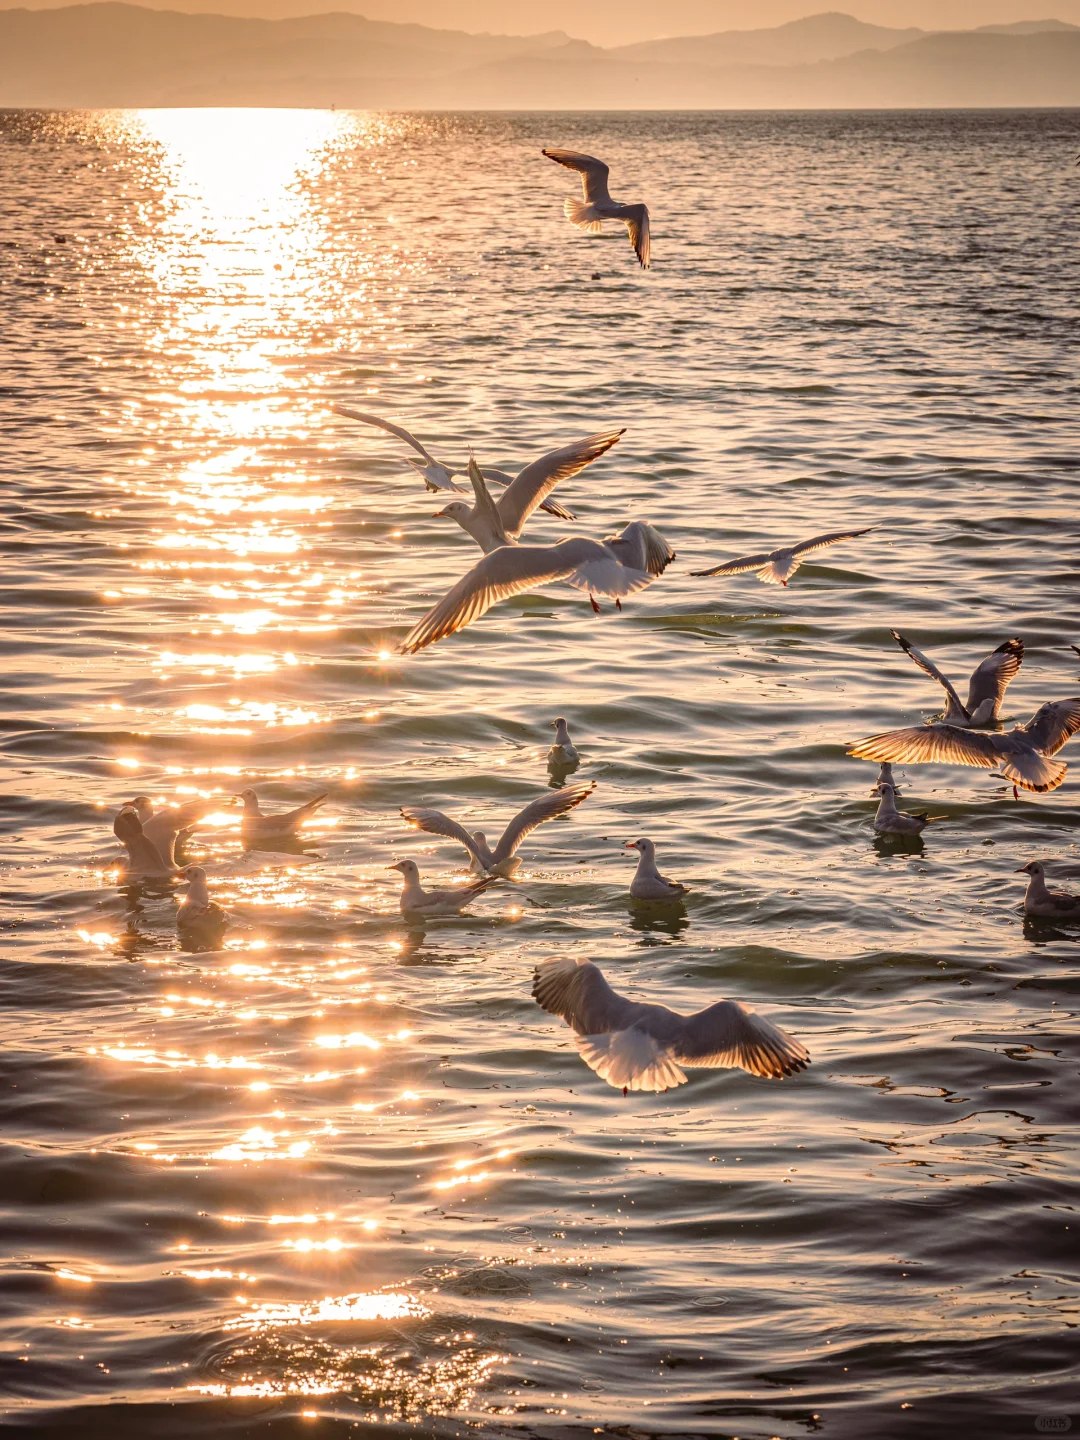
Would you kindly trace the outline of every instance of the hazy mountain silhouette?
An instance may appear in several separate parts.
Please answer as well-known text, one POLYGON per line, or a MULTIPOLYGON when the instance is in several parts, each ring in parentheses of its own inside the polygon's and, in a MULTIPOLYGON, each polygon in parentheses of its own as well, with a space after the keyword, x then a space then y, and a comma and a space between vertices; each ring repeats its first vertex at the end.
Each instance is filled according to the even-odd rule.
POLYGON ((556 32, 532 37, 480 35, 365 19, 345 12, 270 21, 147 9, 108 2, 37 11, 0 9, 0 106, 66 107, 189 105, 284 105, 444 109, 771 108, 1080 105, 1080 28, 1052 20, 937 34, 872 26, 841 14, 822 14, 773 28, 603 49, 556 32))

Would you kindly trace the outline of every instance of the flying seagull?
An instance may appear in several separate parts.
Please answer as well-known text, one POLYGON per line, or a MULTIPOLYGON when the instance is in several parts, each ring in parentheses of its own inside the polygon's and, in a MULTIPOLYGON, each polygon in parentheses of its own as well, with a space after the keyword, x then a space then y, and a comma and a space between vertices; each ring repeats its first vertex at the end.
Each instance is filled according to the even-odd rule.
MULTIPOLYGON (((376 427, 401 440, 418 453, 419 459, 408 458, 409 462, 421 476, 428 491, 467 493, 466 487, 457 483, 453 477, 461 472, 446 465, 433 457, 423 444, 404 427, 369 413, 359 411, 345 405, 335 404, 331 407, 336 414, 376 427)), ((571 521, 576 518, 573 513, 552 500, 543 497, 539 502, 539 507, 555 517, 571 521)), ((483 472, 488 482, 503 486, 510 486, 515 478, 498 469, 486 468, 483 472)))
POLYGON ((400 813, 408 823, 425 832, 453 838, 463 845, 470 855, 473 869, 480 873, 511 878, 522 863, 516 853, 521 843, 537 826, 569 811, 584 801, 595 788, 595 781, 544 793, 528 804, 511 821, 492 850, 483 831, 469 832, 460 824, 441 811, 424 807, 404 807, 400 813))
POLYGON ((1062 784, 1068 765, 1052 758, 1080 728, 1080 696, 1043 705, 1029 721, 1004 732, 979 732, 940 722, 888 732, 859 742, 848 750, 849 755, 878 762, 954 764, 999 770, 1017 787, 1038 792, 1052 791, 1062 784))
POLYGON ((859 530, 821 535, 793 546, 726 562, 706 570, 691 573, 696 576, 708 576, 734 574, 756 571, 761 582, 786 587, 808 554, 868 533, 876 527, 867 527, 859 530))
POLYGON ((600 233, 603 220, 623 221, 626 225, 630 241, 642 267, 647 269, 650 264, 650 224, 648 208, 643 204, 623 204, 612 200, 608 187, 609 167, 602 161, 581 153, 562 149, 545 149, 541 152, 552 161, 581 174, 584 199, 578 201, 568 197, 564 203, 564 212, 567 219, 580 228, 592 233, 600 233))
POLYGON ((412 627, 399 649, 402 654, 414 653, 468 626, 502 600, 561 579, 588 592, 594 613, 601 613, 595 594, 615 597, 617 608, 621 609, 621 598, 649 586, 676 556, 661 535, 648 523, 634 520, 619 533, 601 541, 585 538, 567 539, 550 546, 507 545, 489 552, 412 627))
POLYGON ((811 1061, 807 1050, 801 1043, 742 1003, 726 999, 686 1017, 662 1005, 634 1002, 612 990, 595 962, 563 956, 542 962, 535 970, 532 994, 543 1009, 564 1019, 576 1033, 578 1050, 588 1067, 615 1088, 659 1092, 687 1082, 683 1067, 740 1068, 763 1078, 783 1078, 805 1068, 811 1061))
MULTIPOLYGON (((492 472, 481 469, 471 460, 468 470, 475 497, 475 505, 456 499, 436 513, 437 517, 453 518, 487 553, 503 545, 516 543, 527 520, 560 481, 576 475, 613 446, 625 431, 619 430, 590 436, 547 453, 521 470, 495 501, 487 488, 492 472)), ((575 518, 569 511, 561 511, 566 518, 575 518)))
POLYGON ((947 678, 929 658, 896 630, 890 630, 891 635, 918 667, 940 684, 947 695, 947 707, 941 718, 943 723, 961 727, 978 727, 995 724, 998 720, 1006 689, 1021 667, 1024 654, 1023 642, 1016 637, 1004 642, 979 664, 970 677, 966 703, 962 703, 956 690, 947 678))

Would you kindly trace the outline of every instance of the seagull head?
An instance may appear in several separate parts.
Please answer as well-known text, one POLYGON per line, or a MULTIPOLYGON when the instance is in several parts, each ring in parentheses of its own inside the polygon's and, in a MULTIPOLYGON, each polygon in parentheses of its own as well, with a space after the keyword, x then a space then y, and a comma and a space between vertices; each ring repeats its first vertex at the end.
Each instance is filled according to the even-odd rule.
POLYGON ((257 804, 257 795, 253 788, 248 787, 233 797, 233 803, 243 803, 245 806, 253 803, 257 804))
POLYGON ((479 830, 474 832, 473 833, 473 839, 481 849, 486 848, 487 844, 485 832, 479 830))
POLYGON ((1042 877, 1044 873, 1044 867, 1041 861, 1031 861, 1018 869, 1015 873, 1028 873, 1029 875, 1042 877))
POLYGON ((127 802, 127 806, 134 810, 141 823, 145 824, 154 814, 152 801, 146 795, 140 795, 127 802))
POLYGON ((655 846, 653 842, 646 838, 641 838, 637 840, 625 842, 624 848, 636 850, 642 855, 651 859, 655 853, 655 846))
POLYGON ((451 518, 464 525, 465 520, 471 515, 470 505, 462 501, 453 501, 435 514, 432 518, 451 518))
POLYGON ((398 871, 404 876, 408 878, 418 878, 419 872, 416 863, 410 859, 400 861, 396 862, 387 868, 398 871))
POLYGON ((876 787, 880 794, 884 794, 895 795, 895 786, 887 780, 880 780, 876 787))

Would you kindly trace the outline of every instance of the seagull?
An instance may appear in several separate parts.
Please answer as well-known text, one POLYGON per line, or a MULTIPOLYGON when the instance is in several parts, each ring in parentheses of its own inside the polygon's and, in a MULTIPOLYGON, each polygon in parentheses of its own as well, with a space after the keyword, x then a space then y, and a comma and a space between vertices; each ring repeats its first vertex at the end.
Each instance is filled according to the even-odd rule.
POLYGON ((902 793, 894 782, 892 765, 888 762, 881 762, 878 777, 870 792, 872 796, 880 791, 881 786, 888 784, 893 788, 894 797, 898 797, 902 793))
POLYGON ((582 175, 583 201, 566 198, 564 205, 565 217, 579 227, 591 233, 600 233, 603 220, 616 220, 626 223, 629 238, 642 268, 650 268, 650 213, 644 203, 624 204, 611 200, 608 187, 609 167, 600 160, 578 152, 560 149, 542 149, 543 156, 582 175))
POLYGON ((645 838, 634 841, 626 842, 624 848, 638 850, 640 858, 629 891, 632 898, 641 901, 675 901, 688 892, 688 887, 678 882, 671 881, 661 875, 656 866, 654 842, 645 838))
POLYGON ((176 807, 155 811, 149 797, 142 795, 134 797, 125 807, 134 810, 142 825, 142 833, 158 850, 166 864, 171 867, 177 865, 177 850, 186 840, 212 807, 208 802, 201 800, 192 801, 176 807))
POLYGON ((810 1062, 809 1053, 801 1043, 742 1003, 725 999, 687 1017, 658 1004, 638 1003, 616 993, 593 961, 562 957, 540 962, 534 973, 532 995, 543 1009, 564 1019, 577 1034, 576 1045, 583 1060, 598 1076, 617 1089, 658 1092, 687 1082, 683 1067, 740 1068, 763 1078, 783 1078, 805 1068, 810 1062))
POLYGON ((292 810, 271 815, 264 815, 256 791, 247 787, 236 798, 243 802, 243 815, 241 823, 241 835, 246 848, 251 848, 251 843, 273 838, 293 836, 306 820, 311 818, 328 797, 327 791, 292 810))
POLYGON ((113 826, 113 833, 127 851, 128 857, 126 872, 128 878, 166 877, 175 873, 175 867, 144 834, 142 824, 134 807, 124 807, 116 816, 113 826))
POLYGON ((420 883, 419 871, 415 861, 403 859, 388 868, 402 872, 403 885, 400 897, 400 909, 403 916, 447 916, 459 914, 481 893, 495 882, 495 877, 487 876, 463 886, 454 888, 425 890, 420 883))
POLYGON ((895 803, 896 792, 893 784, 885 782, 878 785, 880 800, 873 824, 874 831, 882 835, 918 836, 932 819, 940 819, 947 818, 942 816, 932 817, 925 812, 902 812, 898 810, 895 803))
POLYGON ((966 704, 962 703, 953 685, 929 658, 894 629, 891 634, 901 648, 906 651, 916 665, 943 687, 947 697, 947 708, 940 718, 944 723, 960 727, 980 727, 997 724, 1006 689, 1021 667, 1024 655, 1023 642, 1017 638, 1008 639, 982 661, 970 677, 966 704))
POLYGON ((413 653, 466 627, 500 601, 558 580, 588 591, 593 612, 601 613, 594 593, 615 597, 616 608, 621 610, 621 598, 649 586, 667 567, 676 555, 657 530, 644 521, 633 521, 620 532, 601 541, 585 538, 570 538, 548 546, 506 545, 488 553, 411 629, 400 647, 400 654, 413 653))
POLYGON ((506 827, 494 850, 489 847, 484 831, 470 833, 460 824, 437 809, 406 807, 401 809, 401 815, 409 824, 423 831, 456 839, 465 847, 471 858, 471 867, 476 873, 512 878, 522 863, 516 852, 524 838, 540 825, 572 810, 592 794, 596 781, 544 793, 525 806, 506 827))
MULTIPOLYGON (((374 415, 335 403, 331 410, 340 415, 379 428, 401 440, 418 452, 420 459, 409 458, 409 462, 421 476, 428 491, 467 493, 466 487, 457 483, 453 477, 460 472, 435 459, 416 437, 403 427, 374 415)), ((574 514, 554 501, 547 499, 546 495, 538 501, 539 507, 552 515, 565 520, 575 520, 574 514)), ((515 478, 498 469, 485 469, 483 473, 488 482, 510 487, 515 478)), ((549 489, 560 479, 574 472, 569 471, 554 480, 549 489)), ((535 464, 541 464, 546 456, 535 464)))
POLYGON ((1080 896, 1064 891, 1048 889, 1045 880, 1045 869, 1042 862, 1032 861, 1019 869, 1016 873, 1027 873, 1030 877, 1024 901, 1025 914, 1038 918, 1074 919, 1080 922, 1080 896))
POLYGON ((197 932, 221 930, 229 925, 229 918, 225 910, 210 899, 205 870, 200 866, 188 866, 181 873, 188 883, 186 896, 176 912, 176 924, 179 932, 197 932))
POLYGON ((868 533, 876 527, 871 526, 863 529, 821 535, 788 548, 781 547, 773 551, 726 562, 706 570, 691 573, 695 576, 711 576, 723 574, 735 574, 756 571, 762 583, 787 587, 790 579, 800 567, 807 554, 868 533))
MULTIPOLYGON (((591 436, 547 453, 520 471, 510 482, 497 501, 492 498, 485 482, 491 478, 492 472, 482 470, 471 460, 468 469, 477 503, 470 507, 466 501, 453 501, 437 513, 435 518, 452 518, 488 553, 501 546, 516 542, 529 517, 560 481, 576 475, 613 446, 625 431, 621 430, 591 436)), ((573 514, 558 507, 554 513, 573 520, 573 514)))
POLYGON ((548 753, 549 766, 561 767, 578 765, 580 759, 579 752, 571 740, 565 718, 559 717, 549 723, 555 731, 555 739, 548 753))
POLYGON ((1018 787, 1041 793, 1057 789, 1066 775, 1067 764, 1051 759, 1080 728, 1080 697, 1043 704, 1029 721, 1004 732, 977 732, 940 722, 883 733, 859 742, 846 752, 854 757, 878 761, 953 764, 999 770, 1013 783, 1014 797, 1018 787))

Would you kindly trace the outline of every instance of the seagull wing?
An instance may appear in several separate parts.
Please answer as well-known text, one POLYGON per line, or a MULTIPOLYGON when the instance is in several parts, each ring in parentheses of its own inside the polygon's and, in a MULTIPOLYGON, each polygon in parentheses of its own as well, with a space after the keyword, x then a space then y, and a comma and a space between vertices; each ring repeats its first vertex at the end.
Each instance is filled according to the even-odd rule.
MULTIPOLYGON (((574 521, 577 517, 575 513, 550 498, 542 501, 538 507, 547 513, 558 518, 569 521, 574 521)), ((488 467, 482 467, 481 472, 486 482, 489 486, 493 484, 503 487, 509 487, 513 482, 515 477, 499 470, 488 467)))
POLYGON ((450 589, 407 634, 400 648, 401 653, 413 653, 469 625, 501 600, 573 574, 582 563, 593 557, 592 547, 602 549, 597 543, 584 540, 567 540, 553 546, 504 546, 488 553, 450 589))
POLYGON ((619 430, 590 436, 548 452, 521 470, 498 500, 497 507, 504 526, 509 534, 517 536, 536 507, 542 503, 558 483, 577 474, 613 446, 625 431, 619 430))
POLYGON ((599 967, 590 961, 561 957, 542 962, 535 969, 532 996, 543 1009, 560 1017, 580 1035, 594 1035, 620 1030, 633 1024, 643 1011, 643 1007, 617 994, 608 984, 599 967))
POLYGON ((619 534, 606 537, 604 544, 626 565, 655 577, 662 575, 676 555, 662 535, 652 525, 642 521, 634 521, 627 525, 619 534))
POLYGON ((482 868, 486 864, 471 834, 461 825, 443 812, 431 808, 417 807, 403 807, 400 812, 407 823, 425 832, 444 836, 458 840, 482 868))
POLYGON ((469 478, 474 492, 477 510, 487 521, 501 545, 508 545, 510 541, 499 509, 490 494, 481 471, 474 458, 470 458, 468 469, 469 478))
POLYGON ((792 553, 797 559, 811 552, 823 549, 845 540, 855 538, 870 532, 874 527, 866 527, 855 531, 828 533, 800 543, 792 548, 792 553))
POLYGON ((809 1053, 802 1044, 749 1007, 734 1000, 723 1000, 685 1019, 681 1032, 668 1046, 673 1059, 681 1065, 708 1067, 738 1067, 754 1075, 769 1078, 783 1078, 805 1068, 810 1062, 809 1053))
POLYGON ((611 203, 608 186, 609 168, 604 162, 584 154, 562 149, 545 149, 541 152, 552 161, 581 174, 585 201, 590 203, 605 202, 611 203))
POLYGON ((976 669, 970 678, 966 710, 973 713, 987 699, 993 700, 993 715, 997 715, 1004 698, 1007 687, 1021 668, 1024 654, 1023 642, 1016 637, 1000 644, 976 669))
POLYGON ((540 796, 519 812, 506 828, 494 851, 495 862, 500 862, 512 856, 524 838, 539 825, 571 810, 587 798, 595 788, 595 782, 590 782, 547 792, 540 796))
POLYGON ((334 404, 332 408, 334 412, 345 417, 376 427, 403 441, 420 454, 427 464, 438 464, 429 452, 412 434, 402 427, 372 414, 361 412, 341 404, 334 404))
POLYGON ((650 217, 647 208, 643 203, 627 207, 626 221, 629 237, 642 268, 649 268, 651 261, 650 217))
POLYGON ((691 572, 695 576, 707 576, 737 574, 761 570, 772 562, 773 556, 776 552, 768 552, 723 563, 709 569, 698 572, 691 572))
POLYGON ((123 808, 114 819, 113 833, 125 848, 134 867, 153 873, 169 872, 173 868, 170 862, 144 834, 141 822, 133 809, 123 808))
POLYGON ((920 650, 913 645, 895 629, 890 632, 897 644, 907 653, 917 666, 941 685, 949 698, 951 705, 958 713, 968 715, 968 709, 963 706, 952 684, 933 662, 920 650))
POLYGON ((1048 755, 1054 755, 1075 734, 1080 730, 1080 697, 1044 704, 1028 722, 1010 734, 1026 734, 1034 746, 1048 755))
POLYGON ((931 725, 901 729, 868 738, 851 747, 847 753, 855 757, 881 762, 900 763, 933 763, 956 764, 991 769, 998 765, 1001 756, 998 744, 1002 737, 940 723, 931 725))

